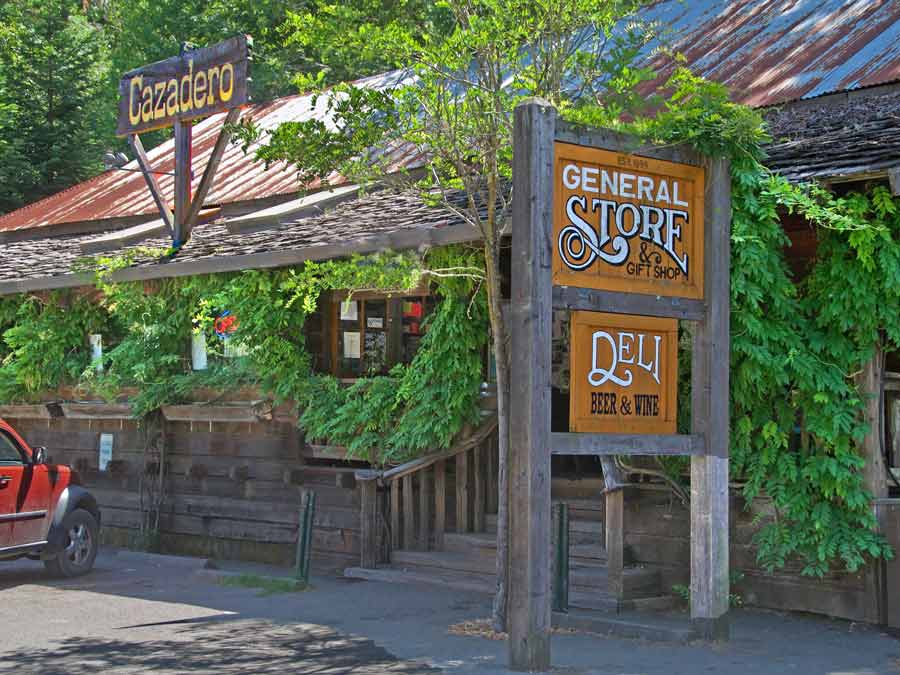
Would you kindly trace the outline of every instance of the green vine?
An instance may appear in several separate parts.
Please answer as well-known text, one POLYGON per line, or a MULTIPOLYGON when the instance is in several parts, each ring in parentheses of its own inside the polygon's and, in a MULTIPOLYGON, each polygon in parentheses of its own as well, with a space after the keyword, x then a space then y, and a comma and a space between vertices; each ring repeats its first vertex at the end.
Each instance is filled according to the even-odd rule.
POLYGON ((75 380, 91 363, 88 335, 93 333, 108 334, 115 332, 106 315, 88 296, 71 291, 59 291, 43 295, 19 296, 5 300, 0 307, 0 323, 3 327, 3 359, 0 365, 0 401, 27 401, 36 398, 41 392, 55 388, 62 382, 75 380))
POLYGON ((101 305, 116 324, 123 327, 122 336, 105 354, 103 373, 86 370, 81 381, 110 398, 126 386, 136 386, 139 392, 130 400, 135 416, 142 417, 163 405, 188 400, 193 389, 201 386, 225 388, 240 383, 255 384, 276 400, 298 402, 301 410, 301 424, 308 437, 346 446, 352 456, 378 463, 400 460, 429 449, 447 446, 466 423, 477 423, 479 387, 482 377, 482 352, 488 332, 484 298, 480 286, 484 271, 477 251, 450 246, 421 255, 388 253, 322 262, 308 262, 300 267, 164 280, 151 285, 111 282, 112 273, 130 264, 133 258, 103 258, 95 261, 101 305), (333 377, 314 374, 302 331, 307 317, 316 310, 321 293, 332 290, 373 291, 401 294, 430 282, 441 300, 427 324, 429 328, 411 365, 394 367, 389 377, 364 378, 345 388, 333 377), (225 309, 239 318, 236 330, 229 339, 246 348, 244 357, 224 360, 213 322, 225 309), (212 356, 208 371, 191 372, 189 349, 191 334, 203 334, 212 356))
POLYGON ((730 102, 724 88, 679 72, 673 80, 676 92, 665 110, 641 129, 651 139, 664 142, 688 142, 708 156, 730 158, 732 175, 731 348, 731 478, 741 484, 748 504, 762 495, 770 499, 774 516, 761 522, 755 538, 760 562, 769 570, 784 566, 789 559, 800 559, 804 574, 822 576, 835 563, 851 571, 859 569, 868 557, 892 557, 885 540, 874 532, 875 522, 862 482, 859 444, 866 431, 862 397, 853 379, 879 341, 891 349, 900 348, 895 320, 899 302, 900 248, 897 203, 881 188, 841 199, 813 185, 795 186, 763 167, 764 126, 757 112, 730 102), (781 226, 781 214, 798 212, 816 226, 820 244, 811 271, 804 281, 793 278, 784 254, 790 243, 781 226), (811 442, 799 443, 795 431, 800 421, 811 442))

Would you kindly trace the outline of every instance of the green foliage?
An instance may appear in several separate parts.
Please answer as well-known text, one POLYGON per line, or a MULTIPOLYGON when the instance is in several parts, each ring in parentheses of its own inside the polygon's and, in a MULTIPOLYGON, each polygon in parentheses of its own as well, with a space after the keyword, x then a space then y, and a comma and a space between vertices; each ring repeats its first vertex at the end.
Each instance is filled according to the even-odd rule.
MULTIPOLYGON (((640 100, 628 87, 651 76, 646 69, 630 68, 631 61, 652 33, 637 28, 613 34, 612 29, 623 16, 629 16, 641 3, 629 0, 599 3, 589 0, 565 3, 525 0, 479 0, 475 2, 453 1, 438 3, 439 12, 386 23, 370 22, 364 28, 366 41, 395 62, 409 67, 407 79, 378 93, 350 83, 323 92, 337 122, 333 126, 312 122, 287 122, 263 137, 254 129, 244 140, 264 141, 255 152, 265 162, 292 161, 304 179, 326 179, 335 171, 358 180, 390 169, 390 158, 371 151, 399 142, 412 143, 426 154, 430 166, 425 187, 467 187, 488 192, 499 177, 510 177, 513 107, 524 96, 543 96, 562 108, 569 108, 578 95, 586 102, 600 95, 600 84, 616 89, 615 106, 640 100)), ((289 41, 309 42, 312 33, 324 54, 342 53, 358 26, 355 10, 335 11, 316 20, 288 23, 289 41), (328 25, 327 32, 316 27, 319 20, 328 25)), ((331 82, 325 77, 309 79, 309 85, 321 87, 331 82)), ((472 211, 473 222, 492 219, 480 217, 472 211)))
POLYGON ((165 405, 189 400, 198 386, 225 389, 242 383, 255 384, 279 401, 292 400, 304 406, 303 425, 311 436, 346 445, 358 457, 383 462, 409 457, 426 450, 448 446, 464 424, 477 422, 483 348, 487 339, 482 264, 478 251, 449 246, 424 255, 387 253, 321 262, 306 262, 302 267, 163 280, 152 284, 111 282, 111 274, 139 257, 158 256, 161 252, 137 248, 120 257, 100 257, 91 264, 97 272, 98 298, 58 293, 44 299, 29 295, 0 300, 0 322, 6 353, 0 373, 0 400, 14 400, 76 382, 111 399, 130 386, 138 390, 130 399, 135 416, 141 418, 165 405), (313 374, 303 335, 304 320, 316 309, 320 293, 331 290, 407 292, 431 277, 441 299, 411 366, 397 366, 388 377, 364 378, 345 389, 334 378, 313 374), (246 346, 246 356, 223 359, 220 339, 215 335, 214 322, 226 310, 238 317, 237 329, 229 339, 246 346), (192 334, 203 333, 211 355, 209 369, 192 372, 189 351, 192 334), (90 361, 86 335, 91 332, 103 333, 106 348, 100 373, 90 361))
MULTIPOLYGON (((384 462, 448 443, 473 411, 477 345, 486 337, 482 280, 495 300, 499 184, 511 175, 512 109, 524 95, 549 98, 569 121, 622 127, 657 143, 687 143, 707 155, 730 159, 732 175, 732 480, 743 482, 745 497, 770 499, 776 517, 763 522, 756 538, 760 559, 769 569, 799 557, 807 574, 821 575, 833 565, 855 570, 870 556, 891 555, 874 526, 860 475, 864 399, 853 380, 876 343, 900 349, 898 203, 882 188, 838 198, 814 186, 792 186, 763 168, 766 133, 758 112, 729 102, 725 89, 678 70, 666 86, 645 101, 635 87, 654 75, 630 63, 651 34, 643 25, 610 40, 611 27, 639 4, 508 0, 317 3, 291 8, 278 0, 256 3, 91 2, 86 17, 79 2, 16 0, 0 8, 0 211, 42 193, 36 186, 62 187, 94 170, 103 116, 95 113, 98 82, 116 80, 120 70, 172 54, 183 39, 207 44, 254 23, 262 69, 255 72, 263 92, 276 92, 299 73, 302 86, 320 86, 389 65, 409 64, 415 79, 381 94, 347 85, 328 94, 337 124, 292 123, 263 138, 251 123, 242 128, 243 140, 265 140, 258 154, 265 161, 289 160, 305 178, 326 177, 334 170, 363 179, 388 168, 370 148, 413 142, 429 157, 428 196, 464 186, 474 198, 463 213, 486 234, 485 258, 422 262, 414 257, 308 264, 302 268, 166 282, 149 294, 139 285, 102 284, 112 343, 98 386, 140 385, 139 410, 147 411, 185 394, 202 377, 258 381, 276 397, 307 402, 303 421, 311 433, 344 443, 360 456, 384 462), (429 267, 444 296, 415 365, 343 389, 332 378, 312 376, 300 331, 320 292, 332 288, 410 288, 429 267), (213 345, 212 318, 226 308, 241 316, 236 339, 252 346, 247 356, 199 376, 189 371, 187 350, 190 331, 204 331, 213 345), (819 228, 819 251, 806 280, 794 279, 785 261, 780 215, 801 213, 819 228), (284 32, 290 49, 279 54, 272 29, 291 10, 284 32), (89 76, 70 88, 74 70, 57 67, 61 60, 78 64, 89 76), (100 30, 121 30, 111 55, 100 30), (798 424, 808 433, 808 442, 796 442, 798 424)), ((59 304, 30 297, 0 308, 0 325, 4 330, 0 397, 20 397, 70 377, 87 366, 86 326, 104 319, 70 303, 62 319, 59 304)))
POLYGON ((448 447, 464 424, 477 424, 479 417, 479 392, 482 379, 482 356, 488 335, 484 294, 482 290, 474 298, 464 295, 446 295, 427 322, 428 330, 412 363, 394 367, 389 376, 363 379, 343 390, 334 378, 318 377, 303 404, 301 424, 310 438, 325 438, 337 444, 346 446, 352 455, 379 464, 404 461, 431 449, 448 447))
POLYGON ((339 3, 321 2, 308 5, 303 11, 289 11, 285 23, 278 29, 285 37, 285 47, 299 56, 300 71, 294 82, 302 91, 323 84, 340 83, 407 65, 404 50, 400 47, 409 39, 418 40, 434 34, 446 34, 452 26, 451 15, 443 3, 423 0, 351 0, 339 3))
POLYGON ((114 108, 110 106, 106 90, 109 61, 108 47, 102 31, 88 21, 78 0, 16 0, 0 4, 0 159, 0 212, 15 208, 26 202, 51 194, 96 174, 102 169, 101 156, 106 133, 110 135, 114 108))
POLYGON ((130 0, 112 0, 98 5, 93 12, 96 22, 103 25, 112 40, 112 67, 110 73, 110 84, 114 90, 119 77, 125 72, 139 66, 176 55, 184 42, 198 46, 207 46, 241 33, 249 34, 254 38, 253 53, 251 95, 255 100, 264 100, 293 92, 292 77, 297 67, 297 55, 283 48, 279 26, 285 22, 289 11, 301 3, 290 0, 130 0))
MULTIPOLYGON (((804 561, 806 574, 821 575, 833 564, 856 570, 868 556, 889 556, 884 540, 872 532, 874 524, 860 476, 859 441, 865 430, 861 397, 852 379, 883 330, 891 345, 896 344, 897 251, 894 240, 895 203, 882 192, 840 199, 814 186, 793 186, 764 169, 762 146, 768 139, 759 113, 729 101, 725 87, 701 81, 682 68, 647 101, 656 114, 649 115, 635 88, 654 74, 630 64, 651 33, 640 25, 623 37, 608 39, 612 25, 635 8, 631 3, 555 3, 514 0, 447 1, 454 28, 444 35, 392 35, 392 49, 403 55, 416 79, 378 95, 352 94, 352 88, 340 88, 331 104, 338 118, 334 127, 304 125, 279 128, 258 152, 268 161, 279 159, 303 163, 298 168, 324 178, 334 170, 351 177, 386 170, 367 149, 402 142, 415 144, 428 156, 427 188, 464 188, 472 198, 464 214, 484 232, 486 257, 493 264, 497 246, 495 201, 498 184, 511 175, 512 112, 523 96, 547 97, 570 122, 620 127, 652 142, 689 144, 706 155, 731 160, 734 216, 732 230, 732 478, 745 484, 745 496, 771 498, 776 517, 763 523, 756 539, 761 562, 771 569, 794 556, 804 561), (782 212, 801 213, 824 232, 816 269, 803 284, 793 279, 783 256, 788 241, 779 223, 782 212), (800 418, 812 440, 804 447, 790 441, 800 418), (318 163, 307 162, 319 150, 318 163)), ((668 462, 669 470, 679 471, 684 463, 668 462)), ((498 354, 498 372, 505 366, 498 354)))
POLYGON ((107 317, 89 298, 69 292, 57 292, 45 297, 29 296, 5 300, 0 308, 0 324, 3 328, 4 357, 0 367, 0 401, 28 400, 41 392, 54 388, 61 382, 75 380, 90 364, 90 351, 88 347, 88 334, 109 332, 107 317))
MULTIPOLYGON (((447 13, 440 4, 421 0, 356 0, 344 3, 304 0, 10 0, 0 3, 0 214, 97 175, 102 169, 102 153, 108 149, 128 150, 114 134, 120 76, 131 69, 178 54, 182 44, 206 46, 243 32, 254 37, 251 89, 252 100, 262 101, 310 87, 310 77, 322 83, 353 79, 400 65, 397 54, 389 49, 387 37, 398 32, 410 34, 423 22, 436 34, 447 28, 447 13)), ((172 134, 169 128, 143 135, 144 146, 151 148, 172 134)))
POLYGON ((893 319, 898 308, 898 253, 896 205, 880 187, 868 194, 838 198, 812 186, 793 186, 762 167, 764 128, 757 112, 729 102, 725 89, 680 72, 673 78, 674 97, 657 117, 634 124, 643 135, 659 142, 689 142, 709 156, 730 158, 732 175, 731 348, 731 479, 743 482, 747 502, 761 496, 770 499, 776 516, 764 522, 756 537, 760 562, 770 569, 783 566, 790 557, 803 560, 805 574, 822 575, 835 563, 853 571, 859 568, 868 556, 891 556, 884 540, 873 532, 874 522, 860 472, 863 462, 858 445, 867 428, 863 415, 863 400, 852 378, 880 340, 895 350, 899 345, 893 319), (807 280, 797 283, 786 264, 784 252, 789 243, 779 221, 783 212, 799 212, 819 227, 820 247, 807 280), (808 445, 791 441, 798 422, 811 436, 808 445))

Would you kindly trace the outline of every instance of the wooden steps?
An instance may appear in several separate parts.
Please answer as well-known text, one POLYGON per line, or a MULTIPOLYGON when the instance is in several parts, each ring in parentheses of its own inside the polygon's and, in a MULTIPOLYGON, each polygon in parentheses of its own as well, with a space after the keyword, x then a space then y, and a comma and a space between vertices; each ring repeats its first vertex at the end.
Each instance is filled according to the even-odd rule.
MULTIPOLYGON (((486 533, 445 533, 444 547, 441 551, 393 550, 391 564, 374 569, 350 568, 345 572, 348 577, 398 583, 431 583, 442 586, 490 594, 495 591, 496 555, 496 515, 486 515, 486 533)), ((624 570, 622 583, 629 601, 618 601, 609 591, 606 550, 602 544, 603 522, 592 514, 591 518, 570 520, 570 553, 569 594, 570 606, 580 610, 603 611, 615 611, 640 604, 669 606, 668 599, 660 600, 660 577, 658 571, 641 567, 629 567, 624 570)))
POLYGON ((356 567, 346 568, 344 577, 374 581, 407 584, 413 583, 442 586, 459 590, 487 594, 491 594, 495 591, 493 578, 488 579, 481 576, 462 573, 409 570, 399 569, 392 567, 382 567, 375 569, 367 569, 356 567))

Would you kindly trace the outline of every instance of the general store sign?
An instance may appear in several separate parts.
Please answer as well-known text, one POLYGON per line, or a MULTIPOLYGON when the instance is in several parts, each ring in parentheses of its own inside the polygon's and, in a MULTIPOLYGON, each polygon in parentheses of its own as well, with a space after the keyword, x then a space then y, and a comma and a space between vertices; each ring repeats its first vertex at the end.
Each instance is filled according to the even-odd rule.
POLYGON ((209 47, 186 51, 183 55, 169 58, 128 72, 121 78, 119 87, 120 99, 117 133, 122 136, 174 125, 175 121, 186 121, 243 105, 248 102, 249 41, 247 36, 240 35, 209 47))
POLYGON ((674 434, 676 430, 677 388, 677 353, 678 331, 677 320, 583 311, 575 311, 571 318, 570 430, 578 432, 653 434, 674 434))
POLYGON ((603 290, 701 299, 703 295, 704 189, 704 170, 699 167, 558 142, 555 146, 553 224, 553 285, 584 287, 603 290))

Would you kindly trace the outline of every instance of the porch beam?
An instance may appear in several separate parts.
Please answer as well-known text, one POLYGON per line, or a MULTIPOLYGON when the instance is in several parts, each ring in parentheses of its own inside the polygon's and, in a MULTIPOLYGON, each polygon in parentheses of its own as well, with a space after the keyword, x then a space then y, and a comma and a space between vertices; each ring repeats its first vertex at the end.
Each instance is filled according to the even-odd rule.
POLYGON ((150 165, 148 157, 138 134, 132 134, 128 136, 128 143, 133 152, 163 221, 167 227, 171 235, 174 231, 174 217, 165 200, 162 192, 150 165))
POLYGON ((241 113, 241 108, 232 108, 228 112, 218 136, 214 147, 206 166, 200 183, 196 192, 191 201, 185 224, 186 228, 186 235, 194 227, 207 195, 212 186, 217 170, 231 136, 230 126, 237 122, 241 113))
POLYGON ((584 288, 557 286, 553 287, 553 308, 584 311, 598 311, 659 317, 695 321, 701 320, 705 315, 705 303, 701 300, 606 291, 584 288))
POLYGON ((674 434, 648 434, 639 436, 631 434, 577 433, 555 432, 550 434, 550 445, 552 454, 557 455, 655 455, 682 456, 699 455, 704 453, 705 447, 703 436, 699 434, 684 435, 674 434))

